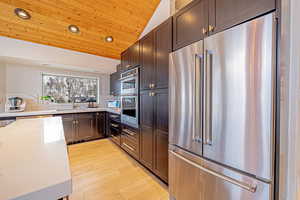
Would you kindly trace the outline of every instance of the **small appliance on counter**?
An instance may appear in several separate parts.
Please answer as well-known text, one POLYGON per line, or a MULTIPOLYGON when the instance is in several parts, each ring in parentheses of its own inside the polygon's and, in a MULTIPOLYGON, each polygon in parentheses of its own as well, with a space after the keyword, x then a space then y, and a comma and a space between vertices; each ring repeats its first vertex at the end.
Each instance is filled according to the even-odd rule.
POLYGON ((21 112, 25 110, 26 104, 25 100, 19 97, 9 97, 7 100, 5 107, 5 112, 21 112))
POLYGON ((97 108, 98 107, 96 103, 97 103, 97 102, 96 98, 92 97, 90 99, 89 97, 88 104, 88 108, 97 108))
POLYGON ((107 101, 107 107, 110 108, 115 109, 119 109, 120 107, 120 100, 111 100, 107 101))

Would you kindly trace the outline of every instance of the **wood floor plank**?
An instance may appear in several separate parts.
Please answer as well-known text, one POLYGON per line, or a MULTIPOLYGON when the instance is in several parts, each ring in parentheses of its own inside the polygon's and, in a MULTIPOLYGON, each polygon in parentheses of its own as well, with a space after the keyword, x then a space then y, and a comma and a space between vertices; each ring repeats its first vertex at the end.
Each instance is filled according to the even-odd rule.
POLYGON ((73 186, 73 193, 70 197, 70 200, 168 200, 168 193, 167 186, 145 169, 137 162, 120 149, 108 139, 105 139, 96 141, 78 144, 69 146, 69 156, 71 167, 73 186))

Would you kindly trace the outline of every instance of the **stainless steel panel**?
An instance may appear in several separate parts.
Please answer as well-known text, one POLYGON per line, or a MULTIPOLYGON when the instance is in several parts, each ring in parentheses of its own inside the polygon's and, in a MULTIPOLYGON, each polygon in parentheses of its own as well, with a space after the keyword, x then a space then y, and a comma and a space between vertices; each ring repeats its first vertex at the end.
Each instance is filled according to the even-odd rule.
POLYGON ((203 150, 203 156, 220 163, 254 175, 265 180, 271 180, 273 175, 273 130, 274 122, 273 115, 274 83, 275 59, 275 26, 273 13, 217 34, 205 39, 204 44, 206 54, 205 69, 205 121, 204 126, 205 144, 203 150))
POLYGON ((171 147, 169 153, 170 172, 169 187, 170 197, 177 200, 243 200, 272 200, 272 188, 271 184, 266 183, 251 177, 241 174, 229 169, 213 163, 204 159, 182 150, 175 147, 171 147))
POLYGON ((203 41, 200 41, 170 54, 169 81, 169 129, 170 136, 169 140, 170 144, 174 144, 200 155, 202 154, 202 128, 201 123, 202 119, 201 103, 202 95, 201 86, 203 62, 203 41), (194 123, 196 119, 198 122, 194 123))

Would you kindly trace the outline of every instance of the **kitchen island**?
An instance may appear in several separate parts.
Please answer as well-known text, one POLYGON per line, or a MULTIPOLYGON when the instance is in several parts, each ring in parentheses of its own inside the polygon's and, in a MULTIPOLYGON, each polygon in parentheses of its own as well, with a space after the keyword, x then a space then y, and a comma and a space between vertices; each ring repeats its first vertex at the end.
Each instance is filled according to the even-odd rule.
POLYGON ((53 118, 27 119, 18 120, 11 124, 0 129, 0 200, 56 200, 70 195, 72 191, 72 183, 67 149, 61 117, 51 117, 53 118))

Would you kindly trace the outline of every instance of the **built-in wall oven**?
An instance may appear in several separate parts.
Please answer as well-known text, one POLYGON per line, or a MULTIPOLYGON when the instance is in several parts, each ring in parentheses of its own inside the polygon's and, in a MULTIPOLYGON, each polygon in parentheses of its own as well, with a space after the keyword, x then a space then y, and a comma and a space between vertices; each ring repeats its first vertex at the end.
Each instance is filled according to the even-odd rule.
POLYGON ((137 128, 139 127, 139 74, 139 70, 140 69, 136 68, 125 72, 121 74, 121 122, 124 124, 137 128))

